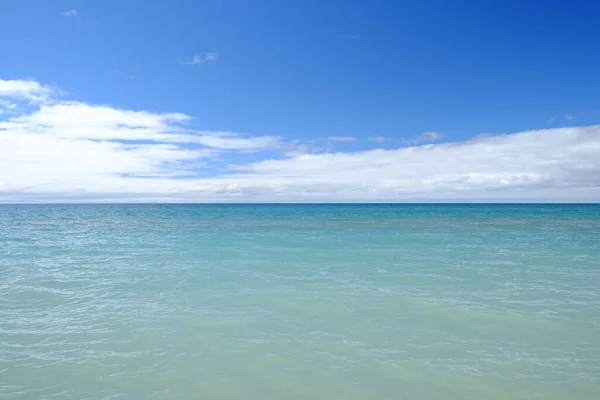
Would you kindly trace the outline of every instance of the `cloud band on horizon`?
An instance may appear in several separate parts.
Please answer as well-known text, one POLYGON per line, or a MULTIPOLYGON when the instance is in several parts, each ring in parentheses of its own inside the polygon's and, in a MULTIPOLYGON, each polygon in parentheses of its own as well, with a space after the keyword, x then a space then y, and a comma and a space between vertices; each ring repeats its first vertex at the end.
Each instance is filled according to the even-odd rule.
MULTIPOLYGON (((395 202, 418 201, 535 201, 600 202, 600 126, 561 128, 476 137, 465 141, 382 149, 314 154, 290 153, 284 138, 273 136, 256 136, 227 132, 208 132, 191 128, 192 117, 184 114, 136 111, 59 99, 59 90, 34 81, 0 80, 0 202, 110 201, 127 202, 159 201, 164 202, 331 202, 378 201, 395 202), (268 151, 279 152, 241 164, 229 155, 268 151), (225 171, 206 177, 203 172, 217 159, 231 162, 225 171)), ((439 139, 439 134, 427 132, 422 139, 439 139)), ((330 136, 340 141, 351 141, 345 137, 330 136)))

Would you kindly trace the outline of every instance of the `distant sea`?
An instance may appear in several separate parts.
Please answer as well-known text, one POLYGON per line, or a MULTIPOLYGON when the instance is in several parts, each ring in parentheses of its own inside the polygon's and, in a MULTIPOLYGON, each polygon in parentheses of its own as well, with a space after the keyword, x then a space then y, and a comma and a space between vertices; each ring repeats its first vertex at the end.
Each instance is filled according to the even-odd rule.
POLYGON ((338 400, 415 399, 600 399, 600 205, 1 205, 0 210, 0 399, 175 399, 338 400))

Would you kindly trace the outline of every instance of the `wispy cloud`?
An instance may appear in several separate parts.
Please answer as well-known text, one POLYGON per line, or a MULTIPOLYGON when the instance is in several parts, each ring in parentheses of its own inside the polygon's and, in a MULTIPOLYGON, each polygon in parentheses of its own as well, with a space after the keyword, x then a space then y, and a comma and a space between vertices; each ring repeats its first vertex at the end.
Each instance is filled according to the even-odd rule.
POLYGON ((395 142, 400 144, 409 145, 416 145, 435 142, 445 138, 445 135, 439 132, 431 131, 427 131, 415 137, 409 139, 403 138, 397 138, 381 136, 373 136, 368 138, 368 141, 379 143, 391 143, 395 142))
POLYGON ((17 105, 11 101, 0 99, 0 110, 4 109, 8 110, 12 110, 17 108, 17 105))
POLYGON ((358 40, 358 36, 357 35, 347 34, 341 34, 337 35, 338 39, 345 40, 358 40))
POLYGON ((53 181, 58 184, 59 191, 70 192, 80 190, 84 176, 95 181, 93 191, 111 192, 123 190, 112 185, 130 177, 140 177, 161 179, 192 174, 205 164, 205 159, 220 154, 247 153, 276 148, 281 145, 279 137, 245 135, 229 132, 198 131, 189 127, 192 118, 182 113, 159 113, 121 109, 103 105, 95 105, 82 102, 60 100, 51 94, 59 92, 33 81, 0 81, 0 142, 0 202, 2 198, 2 192, 18 185, 18 178, 8 180, 4 174, 10 164, 24 173, 38 172, 40 179, 30 183, 45 193, 57 192, 45 185, 53 181), (24 107, 14 109, 13 101, 30 100, 24 107), (67 173, 69 167, 79 170, 67 173))
POLYGON ((72 9, 71 10, 67 10, 60 13, 62 16, 69 17, 76 17, 78 14, 76 10, 72 9))
POLYGON ((368 141, 379 143, 382 143, 394 140, 392 139, 387 137, 381 136, 372 136, 368 138, 368 141))
POLYGON ((355 137, 349 136, 331 136, 327 138, 329 141, 336 142, 353 142, 359 140, 355 137))
POLYGON ((441 133, 433 131, 427 131, 416 137, 412 139, 407 140, 406 142, 410 144, 418 144, 435 142, 445 138, 445 135, 441 133))
POLYGON ((548 119, 547 123, 551 124, 560 121, 572 121, 581 117, 587 117, 591 115, 589 114, 594 114, 587 111, 581 111, 574 113, 570 112, 558 117, 555 116, 548 119))
POLYGON ((224 150, 235 150, 249 152, 276 149, 282 145, 280 137, 272 136, 267 136, 249 137, 237 134, 226 132, 201 132, 201 134, 194 138, 193 142, 212 148, 224 150))
POLYGON ((119 70, 115 70, 114 73, 125 78, 127 78, 131 80, 135 80, 136 78, 135 76, 127 74, 119 70))
POLYGON ((189 60, 185 60, 178 58, 177 62, 183 65, 197 65, 212 61, 215 61, 219 59, 220 55, 218 52, 204 52, 206 53, 196 54, 189 60))

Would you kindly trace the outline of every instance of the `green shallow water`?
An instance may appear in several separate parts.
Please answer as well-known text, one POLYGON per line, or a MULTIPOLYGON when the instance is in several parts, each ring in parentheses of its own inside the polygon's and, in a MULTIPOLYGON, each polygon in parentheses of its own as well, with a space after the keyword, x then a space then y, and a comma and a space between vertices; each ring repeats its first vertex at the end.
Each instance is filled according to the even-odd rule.
POLYGON ((5 206, 0 209, 0 398, 13 399, 430 399, 598 399, 600 393, 600 205, 161 205, 5 206))

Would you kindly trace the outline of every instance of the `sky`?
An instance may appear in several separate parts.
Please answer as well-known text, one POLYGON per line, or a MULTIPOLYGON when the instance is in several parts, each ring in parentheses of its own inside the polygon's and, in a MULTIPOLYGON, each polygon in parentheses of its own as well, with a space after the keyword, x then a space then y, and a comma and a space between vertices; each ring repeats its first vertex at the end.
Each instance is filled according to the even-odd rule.
POLYGON ((600 6, 597 1, 445 1, 260 0, 84 1, 7 0, 0 2, 0 203, 78 202, 600 202, 600 26, 597 22, 600 6))

